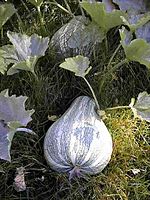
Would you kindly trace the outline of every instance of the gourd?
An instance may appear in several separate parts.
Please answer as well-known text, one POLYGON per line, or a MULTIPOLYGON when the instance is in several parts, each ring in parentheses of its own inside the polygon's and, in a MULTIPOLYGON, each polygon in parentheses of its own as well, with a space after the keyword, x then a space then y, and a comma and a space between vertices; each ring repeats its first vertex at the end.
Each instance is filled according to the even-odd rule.
POLYGON ((53 170, 60 172, 68 172, 70 175, 70 179, 74 176, 80 176, 96 174, 102 171, 108 163, 111 157, 112 151, 112 140, 111 136, 106 127, 103 121, 100 119, 95 110, 95 101, 87 96, 80 96, 74 101, 70 107, 62 116, 62 117, 55 122, 53 124, 48 130, 45 137, 44 144, 44 152, 46 160, 53 170))
POLYGON ((87 18, 84 16, 79 16, 76 16, 68 22, 68 23, 64 25, 55 33, 51 39, 50 44, 51 48, 55 51, 56 57, 63 59, 67 57, 69 57, 77 55, 83 55, 89 57, 92 55, 93 51, 97 48, 100 43, 104 38, 104 34, 101 31, 99 27, 93 23, 87 18))

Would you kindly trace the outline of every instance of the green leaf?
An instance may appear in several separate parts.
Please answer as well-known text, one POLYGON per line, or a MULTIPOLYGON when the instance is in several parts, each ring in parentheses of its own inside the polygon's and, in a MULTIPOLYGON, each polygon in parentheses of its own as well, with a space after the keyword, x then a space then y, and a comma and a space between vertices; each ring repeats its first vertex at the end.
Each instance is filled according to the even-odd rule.
MULTIPOLYGON (((21 70, 31 71, 34 75, 35 74, 34 69, 38 59, 42 56, 44 56, 46 51, 48 47, 49 39, 48 37, 42 38, 43 37, 36 35, 38 34, 34 34, 30 36, 24 34, 16 33, 8 31, 7 34, 10 40, 13 45, 6 45, 0 48, 0 55, 6 64, 7 65, 9 65, 11 63, 15 64, 8 70, 7 75, 11 75, 15 73, 17 73, 21 70)), ((4 71, 2 70, 1 70, 2 72, 4 71)))
POLYGON ((17 132, 19 127, 25 126, 32 120, 31 115, 33 114, 34 110, 26 110, 25 107, 25 103, 27 99, 27 97, 26 96, 22 96, 16 97, 16 95, 9 96, 8 94, 8 90, 5 90, 0 93, 0 159, 5 159, 3 160, 11 161, 10 153, 11 143, 15 133, 17 132))
POLYGON ((18 60, 19 62, 18 57, 13 47, 13 45, 6 45, 1 47, 0 48, 0 73, 4 74, 7 70, 7 66, 11 63, 16 63, 18 60))
POLYGON ((19 72, 21 70, 29 71, 33 73, 34 74, 35 72, 34 71, 35 65, 38 59, 38 57, 31 57, 31 58, 24 61, 21 61, 15 64, 7 71, 7 75, 12 75, 19 72))
POLYGON ((5 3, 7 4, 0 4, 0 30, 2 27, 9 19, 16 11, 16 10, 13 5, 14 4, 9 4, 5 3))
POLYGON ((18 54, 19 60, 25 60, 29 58, 30 57, 38 56, 40 57, 45 55, 45 52, 48 47, 49 39, 48 37, 42 38, 43 37, 36 34, 34 34, 30 36, 24 34, 7 31, 7 35, 10 41, 13 45, 15 49, 18 54))
POLYGON ((123 27, 120 31, 121 41, 121 43, 124 49, 126 56, 126 57, 129 61, 133 61, 140 62, 138 63, 145 65, 149 70, 150 68, 150 44, 145 41, 146 40, 140 39, 135 39, 131 41, 132 37, 132 34, 124 28, 123 27))
POLYGON ((106 33, 112 28, 122 24, 123 23, 121 18, 119 17, 123 16, 126 16, 124 12, 119 10, 112 10, 112 12, 108 12, 106 11, 106 7, 104 3, 96 2, 90 3, 86 1, 83 1, 80 3, 83 8, 89 13, 93 21, 95 21, 99 27, 103 29, 106 33))
POLYGON ((148 22, 150 21, 150 13, 145 13, 147 14, 132 15, 131 15, 127 18, 126 18, 122 16, 121 17, 121 18, 124 23, 124 24, 128 26, 132 32, 136 31, 139 27, 140 28, 148 22))
POLYGON ((15 63, 19 62, 19 60, 18 55, 13 46, 14 45, 5 45, 1 47, 0 48, 0 54, 1 58, 3 58, 5 63, 7 64, 5 65, 9 65, 11 63, 15 63))
MULTIPOLYGON (((3 57, 0 56, 0 73, 4 74, 7 69, 7 66, 3 58, 3 57)), ((1 55, 1 51, 0 53, 1 55)))
POLYGON ((34 5, 36 7, 40 7, 42 5, 43 1, 44 0, 27 0, 34 5))
POLYGON ((139 94, 136 103, 135 100, 132 99, 132 101, 130 105, 129 105, 131 108, 134 114, 134 116, 140 118, 141 120, 145 120, 149 122, 150 122, 150 95, 145 91, 139 94))
POLYGON ((78 55, 78 56, 70 58, 66 58, 64 62, 61 65, 60 63, 60 67, 75 73, 76 76, 84 77, 85 75, 89 73, 89 72, 92 67, 89 67, 90 62, 88 58, 80 55, 78 55))

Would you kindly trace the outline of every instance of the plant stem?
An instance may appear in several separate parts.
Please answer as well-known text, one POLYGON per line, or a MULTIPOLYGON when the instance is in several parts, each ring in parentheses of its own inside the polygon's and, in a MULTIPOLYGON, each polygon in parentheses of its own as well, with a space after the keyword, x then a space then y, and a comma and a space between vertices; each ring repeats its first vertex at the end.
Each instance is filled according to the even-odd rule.
POLYGON ((97 99, 94 91, 87 79, 84 77, 83 78, 87 84, 91 91, 96 104, 98 110, 100 110, 100 107, 97 99))
POLYGON ((30 10, 28 8, 23 0, 21 0, 21 2, 29 14, 31 14, 30 10))
POLYGON ((64 0, 66 6, 70 14, 71 12, 72 16, 73 14, 69 5, 67 1, 68 0, 64 0))
POLYGON ((106 111, 110 110, 123 109, 130 109, 132 107, 128 106, 115 106, 117 107, 107 108, 106 111))
POLYGON ((84 11, 80 3, 80 0, 77 0, 79 4, 79 7, 81 11, 82 16, 85 17, 84 11))
POLYGON ((39 19, 41 26, 42 32, 43 30, 44 36, 46 34, 46 30, 44 24, 44 20, 42 15, 40 6, 37 6, 37 8, 39 19))
POLYGON ((52 1, 54 2, 49 2, 47 3, 55 5, 64 11, 69 14, 73 17, 74 17, 73 13, 71 13, 65 8, 58 3, 54 0, 52 1))
POLYGON ((116 49, 111 57, 107 66, 107 70, 110 66, 112 61, 116 55, 121 46, 122 46, 121 43, 120 43, 116 49))
POLYGON ((105 37, 105 48, 107 54, 108 52, 108 45, 107 34, 105 37))

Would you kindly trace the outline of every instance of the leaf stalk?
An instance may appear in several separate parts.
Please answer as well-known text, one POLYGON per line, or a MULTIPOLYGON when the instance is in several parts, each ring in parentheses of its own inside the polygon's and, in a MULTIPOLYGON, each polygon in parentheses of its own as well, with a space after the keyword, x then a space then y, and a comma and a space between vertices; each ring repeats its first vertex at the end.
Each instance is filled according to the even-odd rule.
POLYGON ((83 78, 87 84, 89 88, 90 89, 96 104, 98 110, 100 110, 100 107, 97 99, 94 91, 87 79, 84 77, 83 78))

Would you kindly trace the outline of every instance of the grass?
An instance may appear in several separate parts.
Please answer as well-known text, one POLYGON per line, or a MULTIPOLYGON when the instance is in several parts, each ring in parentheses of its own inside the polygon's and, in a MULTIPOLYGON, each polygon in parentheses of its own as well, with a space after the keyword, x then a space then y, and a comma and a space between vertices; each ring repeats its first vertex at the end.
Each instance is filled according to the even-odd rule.
MULTIPOLYGON (((67 174, 60 174, 51 170, 44 159, 43 148, 43 141, 47 130, 53 122, 48 120, 48 116, 54 115, 61 116, 70 105, 75 98, 80 95, 87 95, 92 96, 86 84, 81 78, 72 76, 73 74, 58 67, 60 61, 54 59, 50 47, 45 57, 41 58, 36 67, 37 81, 31 73, 21 72, 12 76, 0 75, 0 91, 9 87, 10 94, 25 95, 29 97, 27 104, 27 108, 37 110, 33 116, 33 121, 28 125, 37 133, 38 137, 25 134, 17 133, 13 141, 11 150, 12 162, 10 163, 4 161, 0 161, 0 200, 40 200, 38 199, 50 200, 56 199, 67 200, 146 200, 150 199, 150 162, 149 155, 150 151, 149 144, 149 138, 150 128, 148 123, 134 119, 131 111, 127 109, 119 110, 107 111, 105 122, 113 138, 113 152, 111 160, 108 166, 99 174, 94 176, 90 176, 88 180, 84 180, 80 179, 69 182, 67 174), (13 183, 15 176, 16 168, 21 167, 22 165, 25 169, 25 179, 27 187, 26 191, 22 192, 17 192, 14 190, 13 183), (134 174, 134 169, 138 169, 140 173, 134 174)), ((134 63, 126 64, 108 75, 106 66, 107 66, 112 55, 119 43, 118 32, 111 30, 108 34, 108 45, 106 49, 106 42, 102 43, 99 49, 91 58, 91 64, 93 68, 87 78, 93 87, 98 98, 101 108, 111 107, 118 105, 129 105, 131 97, 136 97, 138 93, 146 90, 150 93, 150 88, 149 73, 144 66, 134 63), (107 76, 103 87, 101 88, 102 77, 107 76)), ((0 45, 7 44, 6 33, 7 30, 20 31, 28 34, 37 33, 43 35, 37 13, 31 4, 23 1, 18 2, 12 1, 17 8, 20 19, 16 14, 4 27, 4 38, 0 41, 0 45)), ((56 6, 48 6, 48 10, 45 14, 45 18, 46 36, 51 37, 54 33, 58 29, 72 17, 56 6)), ((120 49, 112 62, 110 69, 124 58, 124 54, 122 49, 120 49)), ((77 1, 68 1, 74 15, 80 14, 80 10, 77 5, 77 1)), ((41 11, 44 12, 44 6, 41 11)))

